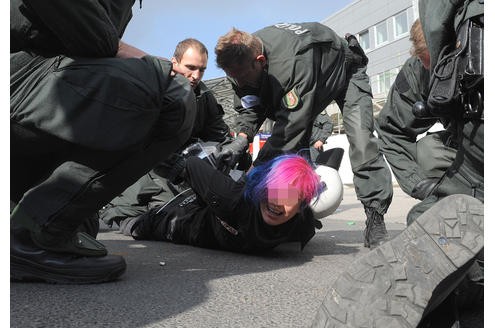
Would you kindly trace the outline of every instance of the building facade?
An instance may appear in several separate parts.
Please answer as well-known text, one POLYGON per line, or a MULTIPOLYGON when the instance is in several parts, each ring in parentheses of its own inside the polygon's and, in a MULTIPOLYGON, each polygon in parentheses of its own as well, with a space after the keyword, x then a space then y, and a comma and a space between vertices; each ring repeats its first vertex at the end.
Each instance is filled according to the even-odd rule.
POLYGON ((411 45, 409 38, 409 30, 414 21, 418 16, 418 0, 357 0, 320 22, 330 27, 340 35, 348 33, 356 35, 362 47, 369 59, 368 72, 375 102, 378 106, 385 101, 389 89, 404 62, 411 56, 409 52, 411 45))

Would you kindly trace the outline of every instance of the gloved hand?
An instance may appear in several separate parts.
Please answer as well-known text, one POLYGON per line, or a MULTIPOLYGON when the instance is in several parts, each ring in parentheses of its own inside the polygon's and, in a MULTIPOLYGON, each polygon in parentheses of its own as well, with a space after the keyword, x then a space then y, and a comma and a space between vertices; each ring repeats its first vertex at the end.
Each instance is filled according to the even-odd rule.
POLYGON ((242 136, 237 136, 233 141, 227 144, 223 145, 221 151, 217 155, 217 168, 220 169, 224 168, 226 166, 232 169, 246 151, 248 147, 248 141, 246 137, 242 136))
POLYGON ((417 199, 422 200, 423 200, 431 194, 439 180, 439 178, 427 178, 417 183, 413 188, 411 192, 411 196, 417 199))

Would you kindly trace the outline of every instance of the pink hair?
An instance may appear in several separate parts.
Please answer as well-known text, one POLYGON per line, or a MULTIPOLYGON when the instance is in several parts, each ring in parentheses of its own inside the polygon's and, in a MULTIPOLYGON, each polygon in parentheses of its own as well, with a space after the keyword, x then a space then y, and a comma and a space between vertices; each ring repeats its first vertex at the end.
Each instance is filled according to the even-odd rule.
POLYGON ((260 202, 261 198, 266 198, 268 188, 273 188, 279 186, 286 186, 290 185, 296 187, 299 192, 299 198, 309 204, 314 197, 318 195, 320 186, 320 179, 306 159, 298 155, 290 154, 276 157, 270 161, 254 168, 249 172, 248 177, 247 187, 245 191, 246 196, 256 202, 260 202))

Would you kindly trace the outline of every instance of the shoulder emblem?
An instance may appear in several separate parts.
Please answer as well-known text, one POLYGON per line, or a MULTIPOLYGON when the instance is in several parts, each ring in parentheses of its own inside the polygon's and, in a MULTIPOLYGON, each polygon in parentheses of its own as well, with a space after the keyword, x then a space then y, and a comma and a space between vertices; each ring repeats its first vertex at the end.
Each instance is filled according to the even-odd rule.
POLYGON ((285 108, 286 107, 288 109, 293 109, 297 107, 299 103, 299 97, 294 88, 286 94, 282 99, 282 102, 285 108))

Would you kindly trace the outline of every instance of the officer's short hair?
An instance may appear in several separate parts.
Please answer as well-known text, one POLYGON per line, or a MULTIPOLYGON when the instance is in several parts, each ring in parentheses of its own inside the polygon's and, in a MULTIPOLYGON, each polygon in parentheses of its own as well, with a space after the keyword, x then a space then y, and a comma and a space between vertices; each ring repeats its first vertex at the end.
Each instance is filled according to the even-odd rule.
POLYGON ((208 57, 208 51, 206 47, 203 43, 196 39, 192 38, 188 38, 179 42, 176 47, 173 57, 179 62, 180 62, 185 52, 191 47, 196 49, 202 54, 206 54, 206 57, 208 57))
POLYGON ((220 37, 215 48, 216 60, 217 66, 223 69, 232 67, 233 64, 244 64, 249 62, 256 56, 262 53, 262 43, 259 38, 249 33, 241 31, 233 27, 228 33, 220 37))

